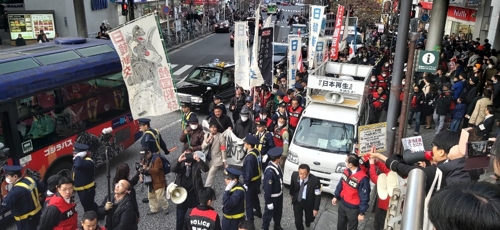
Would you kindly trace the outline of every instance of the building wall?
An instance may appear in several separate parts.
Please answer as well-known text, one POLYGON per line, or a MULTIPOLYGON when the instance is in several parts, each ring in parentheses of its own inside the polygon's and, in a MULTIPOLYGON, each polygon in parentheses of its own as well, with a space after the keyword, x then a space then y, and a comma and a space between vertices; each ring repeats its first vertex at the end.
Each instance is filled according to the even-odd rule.
MULTIPOLYGON (((91 6, 91 0, 84 0, 88 33, 94 33, 99 32, 99 28, 105 19, 113 28, 118 26, 118 17, 122 14, 117 9, 116 4, 108 1, 108 8, 102 10, 92 11, 91 6)), ((59 0, 50 0, 53 1, 61 1, 59 0)), ((120 9, 121 12, 121 6, 120 9)))

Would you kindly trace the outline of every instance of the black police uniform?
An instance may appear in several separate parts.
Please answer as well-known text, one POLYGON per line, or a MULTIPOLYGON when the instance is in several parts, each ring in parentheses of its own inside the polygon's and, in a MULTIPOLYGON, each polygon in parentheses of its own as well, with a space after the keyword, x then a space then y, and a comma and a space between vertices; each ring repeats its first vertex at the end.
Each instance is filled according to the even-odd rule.
MULTIPOLYGON (((264 174, 263 186, 265 203, 265 209, 263 217, 263 229, 268 230, 270 225, 271 219, 275 220, 274 221, 274 230, 280 230, 282 229, 280 224, 281 222, 283 206, 283 174, 282 170, 279 165, 277 165, 272 162, 270 162, 266 168, 264 174), (272 205, 272 210, 267 206, 272 205)), ((269 157, 275 158, 281 156, 283 149, 278 147, 271 149, 268 153, 269 157)))
MULTIPOLYGON (((18 181, 14 182, 13 186, 6 197, 2 200, 1 208, 3 212, 11 211, 16 223, 17 230, 36 230, 40 220, 42 206, 39 199, 39 195, 45 193, 45 185, 42 183, 30 177, 21 177, 18 181)), ((4 166, 5 174, 19 172, 22 170, 22 166, 4 166)))
MULTIPOLYGON (((246 193, 245 197, 246 203, 246 216, 247 220, 252 221, 254 220, 254 208, 256 211, 255 215, 260 218, 262 215, 258 194, 260 193, 261 177, 262 175, 260 163, 259 164, 260 154, 257 149, 253 149, 248 151, 243 160, 242 173, 244 186, 246 186, 246 193)), ((244 140, 246 143, 255 145, 259 143, 258 139, 254 136, 248 133, 244 140)))
MULTIPOLYGON (((77 193, 81 204, 83 207, 85 212, 89 211, 93 211, 97 212, 97 205, 94 201, 95 197, 95 166, 92 158, 86 156, 84 157, 76 156, 74 159, 73 171, 74 189, 77 193)), ((76 152, 82 152, 88 150, 89 146, 79 143, 75 143, 73 146, 76 152)))
MULTIPOLYGON (((275 147, 274 139, 272 134, 266 130, 264 133, 262 133, 256 132, 255 135, 259 141, 259 144, 258 144, 254 147, 261 152, 262 157, 262 168, 265 168, 268 162, 267 157, 263 157, 267 154, 268 150, 275 147)), ((264 121, 257 121, 256 124, 258 126, 266 126, 266 122, 264 121)))
MULTIPOLYGON (((187 128, 189 119, 192 117, 197 117, 197 116, 194 112, 190 111, 188 112, 183 114, 182 119, 182 127, 183 129, 187 128)), ((192 104, 186 103, 182 103, 182 107, 190 107, 191 105, 192 104)))
MULTIPOLYGON (((305 107, 305 97, 303 96, 303 92, 301 91, 299 91, 299 93, 295 95, 297 99, 300 106, 305 107)), ((303 90, 304 88, 300 82, 296 82, 294 86, 296 88, 294 89, 303 90)))
MULTIPOLYGON (((141 140, 141 145, 142 149, 148 149, 153 153, 160 153, 160 149, 164 151, 167 156, 169 152, 166 145, 161 136, 161 135, 158 130, 150 128, 143 134, 143 136, 141 140)), ((138 119, 139 124, 145 124, 149 126, 151 120, 146 118, 140 118, 142 119, 138 119)))
MULTIPOLYGON (((222 229, 227 230, 238 230, 238 226, 240 222, 245 216, 245 192, 244 188, 242 184, 238 182, 229 190, 224 192, 223 197, 223 210, 222 229)), ((233 179, 238 179, 242 172, 236 169, 232 168, 225 169, 226 177, 233 179)))

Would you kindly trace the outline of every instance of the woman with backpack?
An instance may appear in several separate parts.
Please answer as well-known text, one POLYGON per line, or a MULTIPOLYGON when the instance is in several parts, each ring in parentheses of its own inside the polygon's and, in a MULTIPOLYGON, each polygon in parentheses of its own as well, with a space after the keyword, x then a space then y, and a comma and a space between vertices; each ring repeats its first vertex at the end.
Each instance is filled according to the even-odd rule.
POLYGON ((413 94, 411 95, 410 110, 409 118, 408 123, 408 129, 410 129, 412 124, 413 118, 415 119, 415 123, 414 136, 419 135, 420 126, 421 112, 422 108, 424 105, 425 97, 423 93, 420 90, 418 86, 414 86, 413 89, 413 94))

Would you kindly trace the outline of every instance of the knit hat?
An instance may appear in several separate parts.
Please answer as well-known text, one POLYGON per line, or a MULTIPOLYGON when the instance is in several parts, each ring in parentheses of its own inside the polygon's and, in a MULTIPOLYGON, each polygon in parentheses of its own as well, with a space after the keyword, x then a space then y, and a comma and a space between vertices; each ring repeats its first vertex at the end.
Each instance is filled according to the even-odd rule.
POLYGON ((475 67, 479 69, 481 69, 481 64, 475 64, 475 67))

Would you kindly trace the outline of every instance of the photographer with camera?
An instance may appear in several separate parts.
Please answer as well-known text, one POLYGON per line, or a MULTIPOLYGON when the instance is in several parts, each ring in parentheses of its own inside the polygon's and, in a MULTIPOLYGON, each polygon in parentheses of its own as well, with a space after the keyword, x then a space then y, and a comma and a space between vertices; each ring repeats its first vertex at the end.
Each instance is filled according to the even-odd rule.
MULTIPOLYGON (((443 179, 441 183, 441 188, 442 188, 449 184, 466 183, 471 181, 468 171, 464 170, 465 164, 465 157, 463 156, 456 159, 450 159, 448 155, 453 147, 459 145, 460 133, 444 130, 435 136, 432 145, 432 157, 431 164, 423 168, 422 169, 426 175, 426 193, 428 193, 435 178, 437 169, 442 170, 443 179)), ((371 153, 370 158, 375 158, 384 161, 387 167, 398 174, 399 176, 404 178, 407 177, 410 171, 421 166, 410 165, 399 154, 394 154, 389 158, 379 153, 371 153)))
POLYGON ((142 166, 140 170, 141 174, 139 180, 143 182, 148 188, 148 195, 150 211, 146 214, 149 215, 158 214, 159 208, 163 209, 168 215, 168 203, 166 199, 165 193, 166 183, 165 175, 163 169, 163 163, 160 157, 154 155, 158 154, 160 153, 153 153, 148 149, 142 149, 145 153, 144 160, 142 166))

